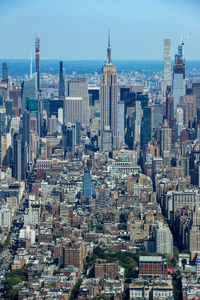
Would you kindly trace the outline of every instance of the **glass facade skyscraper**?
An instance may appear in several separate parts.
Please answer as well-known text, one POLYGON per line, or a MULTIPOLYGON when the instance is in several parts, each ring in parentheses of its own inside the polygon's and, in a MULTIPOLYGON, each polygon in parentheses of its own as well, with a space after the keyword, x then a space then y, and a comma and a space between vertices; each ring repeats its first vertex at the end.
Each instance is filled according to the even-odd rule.
POLYGON ((14 138, 14 162, 13 173, 13 177, 17 179, 18 180, 24 180, 26 179, 27 163, 27 147, 22 134, 16 134, 14 138))
POLYGON ((60 61, 60 65, 59 80, 59 97, 60 97, 64 98, 65 96, 65 79, 64 72, 63 63, 64 62, 60 61))
POLYGON ((28 97, 37 99, 37 73, 34 73, 33 75, 23 81, 21 91, 22 98, 21 101, 21 113, 23 114, 26 108, 26 98, 28 97))
POLYGON ((2 78, 4 82, 8 82, 8 68, 7 63, 3 62, 2 65, 2 78))
POLYGON ((153 112, 152 107, 148 106, 145 106, 143 110, 143 117, 141 129, 141 150, 143 150, 144 151, 148 143, 151 139, 152 135, 152 128, 153 116, 153 112))
POLYGON ((186 92, 185 75, 185 68, 184 49, 184 44, 182 40, 178 47, 178 54, 175 55, 175 62, 173 68, 173 88, 174 108, 174 112, 176 115, 176 109, 179 104, 180 106, 180 100, 181 96, 184 96, 186 92))

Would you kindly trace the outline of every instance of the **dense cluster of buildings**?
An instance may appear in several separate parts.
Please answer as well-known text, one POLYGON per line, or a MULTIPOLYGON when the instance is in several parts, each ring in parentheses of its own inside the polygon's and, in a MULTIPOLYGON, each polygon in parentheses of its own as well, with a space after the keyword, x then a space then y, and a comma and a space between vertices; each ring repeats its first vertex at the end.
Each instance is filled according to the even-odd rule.
MULTIPOLYGON (((191 78, 187 81, 185 68, 184 49, 184 41, 180 42, 171 75, 171 39, 164 39, 164 79, 158 76, 153 79, 158 83, 152 86, 136 73, 131 80, 118 74, 111 57, 110 37, 109 37, 106 62, 103 66, 101 76, 88 86, 88 78, 72 76, 66 79, 62 61, 60 64, 59 80, 49 96, 40 80, 40 41, 36 37, 36 72, 32 74, 32 65, 29 74, 20 85, 12 82, 6 62, 2 66, 2 79, 0 86, 0 239, 3 248, 11 233, 10 248, 14 253, 7 272, 22 269, 26 272, 27 280, 18 284, 18 299, 71 299, 77 291, 76 300, 91 299, 103 295, 109 299, 120 300, 128 293, 130 299, 174 299, 174 278, 182 281, 182 288, 178 291, 183 294, 183 299, 200 299, 199 279, 200 273, 200 111, 200 82, 191 78), (14 229, 15 236, 11 236, 14 229)), ((2 267, 2 276, 7 276, 2 267)))

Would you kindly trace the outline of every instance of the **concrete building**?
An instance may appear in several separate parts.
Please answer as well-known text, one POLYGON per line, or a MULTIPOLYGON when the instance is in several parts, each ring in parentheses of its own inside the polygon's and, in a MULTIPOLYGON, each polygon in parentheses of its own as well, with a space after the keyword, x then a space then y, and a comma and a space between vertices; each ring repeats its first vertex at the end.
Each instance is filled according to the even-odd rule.
POLYGON ((164 198, 163 209, 167 218, 172 222, 173 222, 175 215, 176 210, 179 209, 186 207, 187 207, 192 210, 194 209, 195 205, 199 203, 200 193, 199 195, 197 190, 185 190, 183 191, 170 191, 166 193, 164 198))
POLYGON ((0 210, 0 227, 8 227, 8 229, 10 229, 12 221, 11 218, 11 210, 6 207, 8 206, 2 206, 0 210))
POLYGON ((20 239, 28 239, 32 242, 30 243, 33 244, 35 243, 35 239, 36 233, 35 235, 35 230, 30 228, 30 226, 26 226, 25 228, 20 229, 19 238, 20 239))
POLYGON ((163 89, 163 96, 165 97, 167 86, 170 86, 171 84, 171 39, 169 38, 165 38, 164 41, 164 72, 163 89))
POLYGON ((147 300, 151 299, 156 300, 160 299, 164 300, 169 299, 173 299, 173 286, 171 282, 166 281, 154 282, 155 283, 144 281, 139 281, 129 285, 130 295, 129 299, 132 300, 147 300))
POLYGON ((163 119, 163 113, 162 115, 163 107, 161 104, 155 104, 153 107, 153 124, 152 124, 154 129, 156 129, 158 125, 162 123, 163 119))
POLYGON ((189 233, 189 249, 191 253, 200 253, 200 208, 197 206, 195 206, 192 216, 192 224, 189 233))
POLYGON ((160 151, 162 152, 160 152, 163 157, 163 152, 166 151, 170 151, 172 148, 172 129, 170 128, 168 123, 167 120, 164 120, 164 121, 161 128, 161 138, 160 151))
POLYGON ((24 217, 24 224, 25 226, 30 225, 37 225, 39 222, 39 209, 38 207, 34 207, 30 206, 29 209, 29 210, 28 214, 25 214, 24 217))
POLYGON ((78 121, 82 123, 84 119, 83 112, 83 98, 81 97, 65 97, 64 106, 64 122, 66 123, 70 122, 73 123, 76 121, 78 121))
POLYGON ((48 118, 48 134, 55 134, 56 132, 57 124, 57 120, 56 116, 52 115, 51 118, 48 118))
POLYGON ((192 94, 196 96, 196 106, 199 107, 200 107, 200 83, 193 83, 192 86, 192 94))
POLYGON ((158 226, 155 227, 154 232, 155 241, 156 247, 156 252, 162 254, 173 254, 173 237, 170 230, 168 226, 164 226, 164 225, 161 221, 160 223, 159 221, 158 226))
POLYGON ((88 125, 89 125, 90 114, 89 105, 89 104, 88 83, 86 78, 76 77, 78 78, 72 78, 66 82, 66 97, 82 97, 82 122, 88 125))
POLYGON ((197 113, 196 100, 196 96, 194 95, 185 95, 181 97, 181 106, 183 110, 183 123, 186 128, 188 128, 186 127, 192 128, 192 125, 196 117, 197 113))

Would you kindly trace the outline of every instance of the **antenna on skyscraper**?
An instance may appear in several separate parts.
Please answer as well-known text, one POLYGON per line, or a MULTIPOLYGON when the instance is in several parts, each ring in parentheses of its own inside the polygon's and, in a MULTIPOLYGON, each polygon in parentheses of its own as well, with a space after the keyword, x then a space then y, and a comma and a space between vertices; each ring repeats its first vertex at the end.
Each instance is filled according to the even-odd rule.
POLYGON ((185 38, 184 41, 184 43, 189 39, 192 33, 190 31, 185 38))
POLYGON ((32 52, 31 50, 31 55, 30 68, 30 77, 32 77, 32 52))
POLYGON ((190 31, 184 39, 181 34, 181 43, 180 44, 182 48, 182 55, 184 59, 184 48, 183 47, 187 41, 190 37, 191 36, 191 32, 190 31))
POLYGON ((110 65, 111 61, 111 53, 110 38, 110 29, 108 32, 108 41, 107 56, 107 63, 109 63, 110 65))

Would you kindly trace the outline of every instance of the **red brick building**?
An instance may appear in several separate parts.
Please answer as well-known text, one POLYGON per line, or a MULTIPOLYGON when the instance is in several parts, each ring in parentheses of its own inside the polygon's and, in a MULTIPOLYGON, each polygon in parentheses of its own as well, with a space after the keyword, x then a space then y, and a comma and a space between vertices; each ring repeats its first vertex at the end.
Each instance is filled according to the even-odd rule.
POLYGON ((139 277, 146 276, 156 276, 163 275, 167 276, 168 274, 168 265, 166 259, 164 259, 160 256, 140 256, 139 261, 139 277))
POLYGON ((118 279, 119 269, 119 262, 111 263, 107 263, 106 260, 99 260, 95 265, 95 278, 102 278, 102 280, 105 279, 109 279, 113 280, 118 279))
POLYGON ((80 271, 83 267, 83 263, 85 255, 85 253, 84 244, 81 242, 72 242, 72 243, 65 245, 63 249, 63 257, 64 267, 66 267, 70 265, 72 265, 80 269, 80 271))

